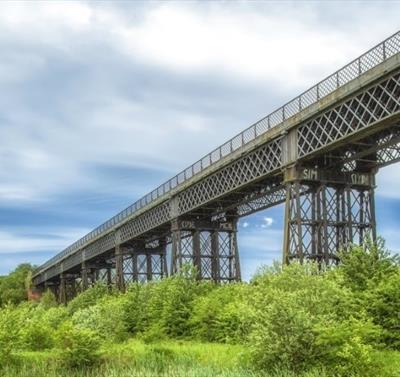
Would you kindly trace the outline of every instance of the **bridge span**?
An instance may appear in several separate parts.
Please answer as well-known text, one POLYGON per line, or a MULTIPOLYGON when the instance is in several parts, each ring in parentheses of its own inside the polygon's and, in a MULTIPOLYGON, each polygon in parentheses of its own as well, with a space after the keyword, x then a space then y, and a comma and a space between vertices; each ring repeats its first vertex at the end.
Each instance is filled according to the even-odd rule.
POLYGON ((400 159, 400 31, 387 39, 269 115, 254 124, 71 245, 34 271, 33 282, 37 289, 52 288, 62 302, 67 302, 77 291, 85 289, 98 280, 102 280, 123 290, 129 282, 157 279, 178 272, 186 262, 196 266, 199 279, 209 279, 217 282, 241 280, 237 238, 237 222, 238 218, 285 202, 283 261, 288 264, 291 260, 312 260, 336 263, 340 249, 351 243, 362 243, 368 237, 375 237, 376 227, 374 203, 375 174, 377 170, 400 159))

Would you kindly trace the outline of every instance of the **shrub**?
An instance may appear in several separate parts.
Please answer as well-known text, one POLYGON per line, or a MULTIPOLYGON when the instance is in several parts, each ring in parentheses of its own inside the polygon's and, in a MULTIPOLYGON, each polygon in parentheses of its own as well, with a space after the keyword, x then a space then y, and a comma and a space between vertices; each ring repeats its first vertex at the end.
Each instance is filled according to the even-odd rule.
POLYGON ((53 329, 56 329, 64 322, 69 318, 69 313, 67 309, 63 306, 56 306, 58 307, 53 307, 46 310, 44 312, 41 317, 42 318, 42 322, 47 325, 53 329))
POLYGON ((359 320, 352 318, 341 322, 335 321, 319 323, 315 328, 316 332, 316 344, 318 351, 318 358, 320 363, 328 367, 339 376, 347 377, 353 375, 363 375, 361 376, 375 375, 375 366, 372 360, 373 345, 375 345, 380 336, 380 328, 374 325, 367 319, 359 320))
POLYGON ((160 339, 166 337, 184 337, 190 335, 190 320, 195 298, 205 293, 211 289, 212 285, 208 283, 200 282, 196 279, 196 274, 193 269, 186 267, 180 274, 158 281, 151 282, 144 285, 136 284, 131 285, 125 298, 123 306, 126 324, 129 331, 135 334, 142 333, 146 339, 155 340, 155 335, 158 334, 160 339))
POLYGON ((282 269, 272 268, 257 276, 253 283, 254 291, 252 301, 255 311, 255 327, 251 335, 253 360, 260 368, 269 369, 287 367, 296 371, 313 367, 318 361, 318 355, 323 353, 322 343, 318 343, 319 330, 324 323, 338 323, 349 318, 352 308, 353 294, 338 284, 331 278, 329 273, 321 271, 316 265, 310 263, 302 266, 295 264, 282 269))
POLYGON ((20 344, 20 333, 18 324, 19 320, 18 315, 14 308, 11 306, 6 306, 0 310, 0 365, 7 364, 11 362, 11 357, 14 350, 19 348, 20 344))
POLYGON ((109 294, 109 291, 107 286, 98 282, 97 284, 81 293, 68 303, 68 308, 71 314, 80 309, 86 308, 96 304, 99 300, 109 294))
POLYGON ((24 326, 21 330, 21 341, 23 344, 24 348, 28 349, 32 351, 38 351, 48 349, 53 347, 54 341, 54 330, 48 325, 37 320, 29 320, 24 326))
POLYGON ((248 334, 251 327, 252 318, 250 306, 248 305, 246 297, 249 292, 249 286, 244 284, 231 284, 218 287, 212 290, 205 295, 196 298, 193 307, 190 323, 192 328, 192 332, 195 337, 203 341, 212 341, 238 343, 246 340, 248 334))
POLYGON ((124 340, 127 336, 127 329, 124 321, 123 308, 123 304, 121 298, 117 297, 107 297, 95 305, 82 309, 75 312, 72 317, 72 321, 75 326, 79 328, 85 328, 97 332, 98 336, 105 340, 117 342, 124 340))
POLYGON ((398 269, 396 274, 390 274, 380 282, 378 286, 367 295, 367 309, 373 318, 374 322, 382 327, 382 339, 387 346, 393 349, 400 350, 400 269, 398 269))
POLYGON ((100 341, 95 331, 75 327, 70 323, 66 321, 60 328, 57 334, 57 346, 59 349, 59 354, 62 362, 69 367, 81 367, 94 364, 99 358, 99 353, 100 341))
POLYGON ((46 292, 44 292, 40 300, 40 304, 44 309, 48 309, 54 307, 56 307, 58 304, 55 296, 54 293, 49 290, 46 290, 46 292))
POLYGON ((340 254, 341 261, 339 270, 343 276, 345 286, 355 291, 364 291, 379 284, 379 282, 386 278, 388 276, 396 272, 398 265, 398 257, 392 255, 385 249, 383 240, 379 239, 376 243, 370 242, 366 246, 366 247, 354 245, 347 251, 340 254))

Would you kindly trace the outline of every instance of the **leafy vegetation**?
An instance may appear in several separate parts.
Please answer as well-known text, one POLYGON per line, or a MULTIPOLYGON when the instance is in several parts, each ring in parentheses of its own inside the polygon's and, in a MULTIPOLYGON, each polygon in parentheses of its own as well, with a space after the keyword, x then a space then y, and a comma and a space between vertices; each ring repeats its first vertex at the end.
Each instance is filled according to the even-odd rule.
POLYGON ((10 303, 16 305, 22 302, 27 300, 27 288, 28 278, 33 270, 33 266, 29 264, 21 264, 11 273, 7 276, 0 277, 0 306, 10 303))
POLYGON ((355 246, 343 255, 340 266, 329 269, 310 263, 283 267, 278 265, 260 270, 250 283, 222 285, 198 281, 194 270, 188 267, 179 275, 145 284, 132 284, 124 295, 98 284, 79 295, 66 306, 58 306, 53 295, 46 291, 39 303, 16 302, 11 294, 0 310, 0 367, 6 376, 129 376, 277 376, 327 376, 374 376, 391 377, 400 376, 400 268, 398 259, 386 252, 382 243, 365 248, 355 246))

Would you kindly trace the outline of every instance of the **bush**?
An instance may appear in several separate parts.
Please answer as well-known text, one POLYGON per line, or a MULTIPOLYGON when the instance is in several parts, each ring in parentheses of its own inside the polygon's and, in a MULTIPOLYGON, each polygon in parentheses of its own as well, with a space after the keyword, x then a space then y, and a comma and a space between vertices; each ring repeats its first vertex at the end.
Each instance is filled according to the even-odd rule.
POLYGON ((95 331, 74 327, 71 323, 65 322, 60 328, 57 334, 57 346, 59 350, 59 354, 62 362, 69 367, 82 367, 94 364, 99 358, 99 353, 100 341, 95 331))
POLYGON ((158 281, 150 282, 144 285, 136 284, 131 285, 125 297, 124 304, 124 317, 129 331, 134 334, 142 334, 148 341, 156 339, 156 333, 159 339, 167 337, 181 337, 190 336, 190 319, 195 299, 204 294, 211 289, 212 285, 208 283, 196 281, 196 274, 193 269, 187 268, 180 274, 158 281))
POLYGON ((54 293, 49 290, 46 290, 46 292, 44 292, 40 300, 40 304, 44 309, 48 309, 54 307, 56 307, 58 304, 55 296, 54 293))
POLYGON ((25 348, 32 351, 38 351, 52 348, 54 341, 54 330, 48 326, 44 325, 39 322, 34 321, 24 327, 24 328, 21 332, 21 340, 25 348))
POLYGON ((119 342, 127 338, 127 329, 124 321, 123 306, 121 298, 117 297, 106 297, 97 304, 77 311, 72 315, 72 322, 77 328, 88 329, 97 332, 98 336, 103 339, 112 342, 119 342))
POLYGON ((373 318, 374 322, 382 327, 382 339, 386 346, 390 348, 400 350, 400 269, 398 269, 397 273, 389 275, 381 281, 379 285, 367 295, 367 309, 373 318))
MULTIPOLYGON (((310 263, 302 266, 296 264, 280 269, 270 269, 256 277, 253 283, 254 294, 252 300, 254 306, 256 322, 254 330, 251 335, 253 360, 259 367, 269 370, 277 368, 289 368, 295 371, 309 369, 319 363, 325 364, 325 361, 318 357, 333 345, 329 342, 335 339, 326 339, 325 343, 320 340, 320 332, 326 324, 332 324, 332 328, 349 318, 354 309, 353 304, 353 296, 350 290, 341 287, 329 273, 319 270, 318 266, 310 263)), ((358 314, 363 317, 363 312, 358 314)))
POLYGON ((18 314, 12 306, 6 306, 0 310, 0 365, 7 364, 11 362, 12 352, 20 347, 20 333, 18 323, 19 321, 18 314))
POLYGON ((48 309, 44 311, 41 318, 43 323, 46 324, 53 329, 57 329, 64 322, 69 318, 69 313, 67 309, 63 306, 56 306, 58 307, 53 307, 48 309))
POLYGON ((320 363, 327 366, 339 376, 347 377, 353 375, 363 375, 361 376, 375 375, 375 366, 372 360, 373 345, 379 340, 381 331, 379 327, 374 325, 369 319, 358 320, 351 317, 347 320, 341 322, 337 321, 325 322, 319 323, 316 327, 316 345, 318 349, 318 358, 320 363))
POLYGON ((72 300, 69 303, 67 307, 71 314, 81 309, 84 309, 94 305, 102 298, 108 295, 109 293, 108 287, 105 284, 98 283, 81 293, 72 300))
POLYGON ((340 257, 341 261, 339 270, 343 276, 345 286, 355 291, 364 291, 379 284, 384 279, 388 276, 396 272, 398 268, 398 256, 393 256, 385 249, 383 240, 379 239, 376 243, 370 242, 365 247, 361 246, 353 245, 349 251, 340 253, 340 257))
POLYGON ((192 335, 200 340, 214 342, 212 341, 235 343, 246 341, 252 322, 251 309, 247 302, 247 297, 250 291, 250 286, 245 284, 231 284, 217 287, 209 292, 205 295, 196 298, 194 304, 190 322, 192 329, 192 335))

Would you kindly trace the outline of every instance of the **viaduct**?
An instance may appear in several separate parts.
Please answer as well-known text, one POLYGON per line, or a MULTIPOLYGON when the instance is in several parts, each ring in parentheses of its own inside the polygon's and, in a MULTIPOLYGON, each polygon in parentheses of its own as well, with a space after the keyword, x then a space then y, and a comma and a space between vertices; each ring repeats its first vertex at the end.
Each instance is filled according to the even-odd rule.
POLYGON ((63 303, 99 280, 123 290, 130 282, 157 279, 179 272, 183 265, 189 263, 197 268, 198 278, 221 282, 239 281, 241 277, 237 240, 237 222, 239 218, 285 202, 283 262, 311 260, 328 263, 337 263, 338 251, 351 243, 362 244, 367 237, 376 238, 376 225, 374 205, 375 177, 377 170, 400 159, 400 31, 387 39, 283 106, 234 137, 80 239, 42 265, 33 274, 33 284, 38 289, 51 288, 63 303))

